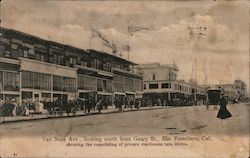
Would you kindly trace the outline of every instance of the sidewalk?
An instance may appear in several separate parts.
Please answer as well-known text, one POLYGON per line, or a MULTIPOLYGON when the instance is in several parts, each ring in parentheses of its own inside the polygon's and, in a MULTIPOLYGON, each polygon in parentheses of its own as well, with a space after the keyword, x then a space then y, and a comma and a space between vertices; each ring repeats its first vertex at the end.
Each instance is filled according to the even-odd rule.
POLYGON ((83 111, 77 111, 76 115, 72 115, 72 112, 68 117, 67 113, 63 113, 63 116, 57 116, 46 114, 35 114, 32 116, 22 116, 4 117, 0 117, 0 124, 3 123, 7 123, 16 122, 37 120, 50 119, 66 118, 77 117, 88 116, 100 114, 105 114, 118 113, 127 112, 140 111, 149 110, 162 109, 172 107, 174 106, 167 106, 161 107, 163 106, 157 106, 141 107, 137 110, 138 109, 132 109, 132 110, 129 108, 122 109, 121 111, 117 109, 113 106, 109 106, 107 110, 102 110, 99 114, 97 110, 93 111, 92 111, 88 114, 83 111))

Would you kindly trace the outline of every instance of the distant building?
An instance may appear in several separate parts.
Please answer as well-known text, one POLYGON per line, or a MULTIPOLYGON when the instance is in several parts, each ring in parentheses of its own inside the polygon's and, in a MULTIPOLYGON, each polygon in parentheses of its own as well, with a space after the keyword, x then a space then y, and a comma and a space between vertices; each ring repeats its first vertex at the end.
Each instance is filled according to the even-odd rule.
POLYGON ((145 101, 149 104, 155 104, 161 100, 167 100, 165 101, 169 103, 178 100, 190 100, 195 101, 204 99, 205 101, 206 97, 206 91, 204 87, 198 86, 196 82, 186 82, 183 80, 177 80, 178 67, 174 64, 166 65, 161 65, 157 63, 152 64, 134 65, 134 71, 143 75, 143 83, 144 97, 145 101))
POLYGON ((220 85, 215 85, 216 87, 221 89, 225 97, 229 98, 230 99, 239 97, 237 95, 237 93, 235 87, 235 85, 233 84, 218 84, 220 85))
POLYGON ((219 84, 215 85, 216 87, 221 88, 224 94, 224 96, 225 96, 232 100, 232 99, 236 99, 240 100, 245 98, 247 97, 246 84, 241 80, 235 80, 234 83, 228 84, 219 84))
POLYGON ((0 49, 0 99, 10 99, 15 98, 20 104, 24 104, 28 102, 41 101, 53 101, 59 99, 63 100, 62 102, 74 99, 78 97, 85 99, 92 99, 96 100, 101 99, 111 104, 115 99, 124 100, 124 98, 129 98, 133 99, 137 97, 141 99, 143 91, 143 77, 140 75, 130 71, 130 67, 136 64, 126 60, 103 52, 92 50, 83 50, 72 46, 66 45, 51 41, 45 40, 29 34, 17 31, 11 29, 1 28, 0 49))
POLYGON ((248 97, 247 96, 247 85, 241 80, 235 80, 234 83, 237 94, 240 100, 241 99, 248 97))

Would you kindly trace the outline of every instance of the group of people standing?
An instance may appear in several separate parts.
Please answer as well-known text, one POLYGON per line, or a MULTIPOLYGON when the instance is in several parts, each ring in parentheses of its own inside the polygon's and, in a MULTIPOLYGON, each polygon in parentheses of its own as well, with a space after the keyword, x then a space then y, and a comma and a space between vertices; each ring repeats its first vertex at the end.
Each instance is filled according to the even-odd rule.
POLYGON ((114 106, 115 104, 116 109, 122 110, 122 108, 128 108, 133 109, 134 106, 135 109, 139 109, 141 107, 142 103, 142 102, 141 100, 137 98, 138 99, 125 99, 125 101, 117 99, 114 101, 114 106))
POLYGON ((98 111, 100 114, 103 109, 108 109, 109 104, 111 104, 111 102, 109 101, 105 101, 101 99, 100 99, 96 101, 95 99, 91 99, 92 98, 88 99, 79 99, 78 105, 79 104, 81 108, 81 110, 84 110, 84 113, 90 113, 91 109, 93 111, 98 110, 98 111))
POLYGON ((0 116, 16 116, 17 112, 16 113, 17 104, 15 100, 16 99, 8 99, 6 100, 0 100, 0 116))

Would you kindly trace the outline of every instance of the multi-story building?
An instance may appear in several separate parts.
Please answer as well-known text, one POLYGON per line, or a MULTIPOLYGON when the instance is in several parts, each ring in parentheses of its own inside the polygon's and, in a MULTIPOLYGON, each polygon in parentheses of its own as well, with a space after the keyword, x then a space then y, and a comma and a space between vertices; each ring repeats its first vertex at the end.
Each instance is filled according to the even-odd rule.
POLYGON ((241 80, 235 80, 234 83, 237 95, 238 95, 238 99, 243 99, 247 97, 247 85, 241 80))
POLYGON ((198 84, 194 82, 186 82, 182 80, 177 80, 177 76, 178 70, 177 66, 175 64, 169 65, 161 65, 156 63, 154 64, 148 64, 138 65, 134 66, 134 71, 143 75, 144 81, 143 80, 144 87, 143 85, 144 91, 144 98, 146 102, 149 102, 146 104, 154 104, 158 102, 163 100, 167 100, 167 102, 177 100, 193 100, 193 101, 197 100, 206 99, 206 92, 204 88, 200 86, 196 85, 198 84))
POLYGON ((92 98, 96 100, 101 98, 110 103, 116 98, 122 99, 127 97, 134 98, 142 96, 143 77, 129 70, 131 66, 136 64, 126 60, 103 52, 92 50, 83 50, 75 47, 46 40, 40 38, 29 34, 17 31, 11 29, 1 28, 0 51, 0 99, 9 99, 14 98, 21 104, 31 101, 52 101, 59 98, 65 101, 75 99, 78 97, 87 99, 92 98))

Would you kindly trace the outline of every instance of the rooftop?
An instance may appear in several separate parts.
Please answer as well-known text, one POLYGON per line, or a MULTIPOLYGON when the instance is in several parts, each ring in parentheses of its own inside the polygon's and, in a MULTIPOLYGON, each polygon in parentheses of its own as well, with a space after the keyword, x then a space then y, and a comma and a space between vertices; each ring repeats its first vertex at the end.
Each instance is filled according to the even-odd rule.
POLYGON ((175 63, 171 64, 166 64, 154 63, 151 63, 147 64, 143 64, 137 65, 134 67, 139 68, 173 68, 177 70, 178 72, 178 68, 176 64, 175 63))
POLYGON ((40 37, 23 32, 17 30, 11 29, 0 27, 0 31, 2 36, 2 33, 10 33, 14 35, 18 36, 22 38, 26 38, 33 42, 37 42, 36 41, 40 43, 55 45, 62 48, 67 48, 74 49, 79 51, 83 51, 85 53, 92 53, 105 57, 114 59, 119 61, 123 63, 126 63, 132 65, 136 65, 136 64, 132 62, 125 59, 121 58, 117 56, 115 56, 106 52, 96 51, 98 50, 89 49, 85 50, 77 47, 52 41, 40 38, 40 37))

